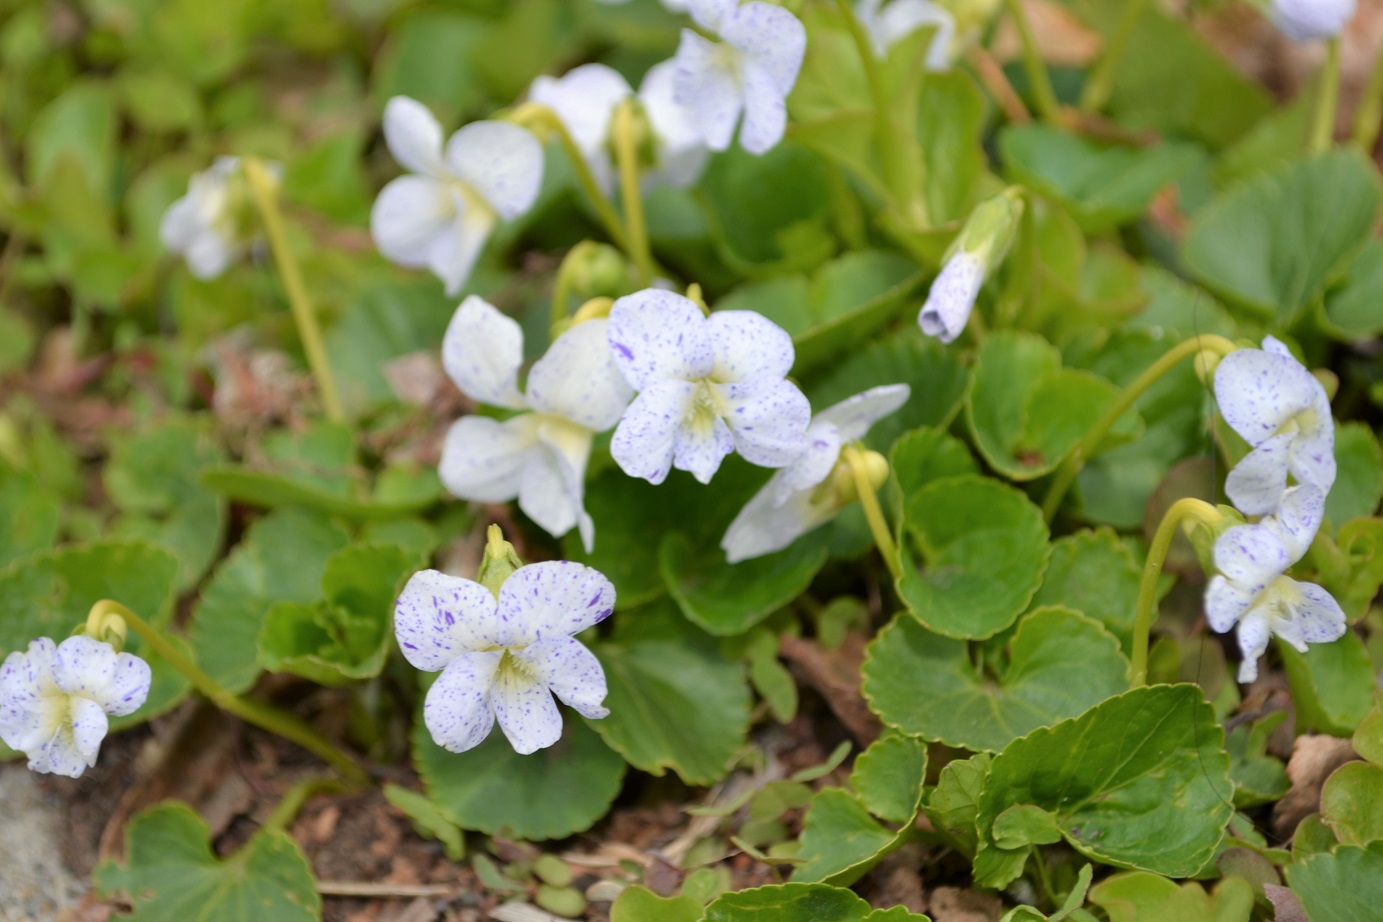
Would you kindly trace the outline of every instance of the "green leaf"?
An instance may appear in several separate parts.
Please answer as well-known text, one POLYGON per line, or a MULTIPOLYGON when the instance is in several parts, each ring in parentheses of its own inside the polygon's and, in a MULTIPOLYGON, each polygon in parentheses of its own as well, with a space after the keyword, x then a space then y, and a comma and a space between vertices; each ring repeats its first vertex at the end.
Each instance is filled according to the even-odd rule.
POLYGON ((897 589, 913 615, 930 630, 950 637, 984 639, 1008 627, 1027 606, 1041 582, 1049 551, 1047 527, 1038 508, 1020 491, 985 477, 967 475, 934 481, 911 494, 905 504, 904 528, 922 551, 927 565, 921 570, 907 564, 897 589))
POLYGON ((58 535, 61 510, 61 497, 31 473, 12 469, 0 462, 0 568, 17 559, 52 546, 58 535))
POLYGON ((1203 156, 1200 150, 1190 144, 1167 142, 1151 147, 1137 148, 1103 144, 1082 138, 1046 124, 1010 125, 999 136, 999 150, 1009 179, 1061 203, 1087 234, 1099 233, 1140 218, 1161 188, 1198 164, 1203 156))
POLYGON ((94 880, 97 890, 107 899, 121 894, 133 904, 133 913, 119 918, 148 922, 176 919, 196 919, 208 922, 291 922, 319 920, 322 907, 310 866, 290 836, 280 831, 260 831, 227 860, 218 859, 212 850, 208 825, 192 809, 180 803, 162 803, 137 815, 126 828, 126 865, 107 861, 97 868, 94 880))
POLYGON ((739 663, 726 659, 712 639, 683 621, 666 602, 617 616, 614 636, 594 648, 606 672, 608 692, 605 704, 611 714, 590 724, 608 744, 637 768, 659 776, 671 767, 689 785, 707 785, 723 777, 731 760, 744 744, 749 724, 750 698, 739 663))
POLYGON ((865 250, 848 253, 823 265, 814 275, 810 289, 812 326, 800 331, 793 331, 795 351, 794 373, 801 375, 865 343, 880 328, 912 307, 907 297, 930 276, 909 259, 888 251, 865 250))
POLYGON ((372 194, 364 175, 364 143, 360 128, 352 127, 344 132, 320 140, 290 162, 283 178, 283 194, 288 199, 315 209, 335 221, 360 224, 368 223, 372 194))
MULTIPOLYGON (((1117 389, 1107 381, 1085 371, 1061 368, 1061 353, 1040 336, 1014 331, 1003 331, 987 336, 977 355, 967 403, 967 423, 979 451, 994 468, 1011 480, 1031 480, 1055 469, 1118 394, 1117 389)), ((1140 424, 1135 414, 1126 415, 1114 432, 1127 435, 1140 424)))
POLYGON ((463 829, 530 840, 562 838, 588 829, 607 812, 621 786, 626 768, 624 758, 607 746, 584 721, 565 716, 562 739, 553 746, 526 756, 517 754, 497 727, 481 745, 464 753, 449 753, 433 742, 420 716, 415 720, 412 736, 413 761, 429 796, 445 817, 463 829))
POLYGON ((1092 619, 1063 608, 1041 608, 1023 617, 1008 646, 1008 666, 999 677, 981 673, 970 657, 966 642, 933 635, 909 617, 897 617, 869 646, 863 669, 863 694, 883 721, 905 733, 971 750, 998 751, 1020 736, 1079 714, 1127 687, 1128 662, 1120 651, 1117 639, 1092 619))
POLYGON ((489 38, 492 28, 487 21, 476 16, 444 9, 423 8, 412 10, 391 23, 388 38, 378 56, 372 71, 372 94, 380 103, 398 94, 417 99, 438 112, 444 122, 454 121, 458 114, 477 108, 484 100, 483 86, 477 78, 474 55, 489 38))
POLYGON ((950 477, 979 473, 978 466, 963 442, 939 429, 926 427, 904 433, 894 442, 889 457, 891 477, 889 490, 894 513, 900 519, 907 498, 930 482, 950 477))
POLYGON ((382 790, 385 798, 408 817, 417 832, 421 835, 436 839, 443 844, 447 857, 453 861, 461 861, 465 855, 465 845, 463 831, 444 815, 437 806, 423 794, 392 784, 386 784, 382 790))
POLYGON ((106 202, 111 193, 114 176, 118 120, 115 102, 107 84, 94 80, 84 80, 72 84, 37 115, 24 139, 26 172, 29 185, 42 186, 61 157, 74 157, 87 188, 99 201, 106 202))
POLYGON ((916 740, 892 734, 881 736, 856 758, 851 777, 851 784, 869 812, 889 822, 904 824, 911 822, 916 814, 921 796, 927 761, 927 749, 916 740))
POLYGON ((1327 497, 1326 514, 1336 528, 1353 519, 1372 515, 1378 510, 1383 494, 1383 449, 1366 423, 1346 422, 1337 425, 1335 431, 1335 455, 1337 463, 1337 478, 1327 497))
POLYGON ((1363 758, 1376 765, 1383 765, 1383 692, 1376 692, 1374 706, 1360 723, 1352 736, 1352 744, 1356 752, 1363 758))
POLYGON ((1002 812, 1017 804, 1031 805, 1051 813, 1068 844, 1096 862, 1176 876, 1191 876, 1214 854, 1233 811, 1228 757, 1223 748, 1223 732, 1198 687, 1187 685, 1141 687, 1109 699, 1080 716, 1013 741, 994 759, 980 799, 977 823, 981 835, 975 880, 985 886, 1004 887, 1022 872, 992 840, 994 822, 1002 812))
POLYGON ((871 912, 869 904, 849 890, 824 884, 789 883, 742 890, 724 894, 707 906, 702 922, 860 922, 871 912))
POLYGON ((1047 845, 1061 841, 1061 832, 1051 814, 1037 807, 1019 804, 1006 809, 995 819, 991 832, 995 844, 1002 849, 1016 849, 1031 845, 1047 845))
POLYGON ((1091 889, 1090 900, 1105 910, 1111 922, 1248 922, 1253 911, 1254 895, 1251 883, 1240 877, 1227 877, 1216 886, 1213 894, 1207 894, 1199 883, 1189 882, 1180 885, 1164 877, 1141 871, 1113 875, 1091 889))
POLYGON ((1231 758, 1231 777, 1236 787, 1234 799, 1236 807, 1243 808, 1277 801, 1287 792, 1290 783, 1281 760, 1267 753, 1269 736, 1288 716, 1287 711, 1276 711, 1253 723, 1240 723, 1226 737, 1226 750, 1231 758))
POLYGON ((394 359, 419 351, 436 352, 451 314, 435 309, 437 293, 434 280, 422 279, 401 283, 392 278, 387 282, 370 282, 358 292, 351 292, 351 300, 326 335, 326 346, 343 402, 358 413, 396 399, 394 391, 384 373, 385 366, 394 359))
POLYGON ((622 891, 610 908, 610 922, 698 922, 702 917, 702 904, 686 894, 664 898, 641 886, 633 885, 622 891))
POLYGON ((793 869, 792 879, 796 881, 829 883, 846 887, 864 874, 884 856, 901 844, 909 831, 905 828, 896 832, 885 827, 872 817, 858 797, 841 788, 825 788, 815 795, 804 819, 799 854, 806 861, 793 869))
POLYGON ((750 635, 745 651, 750 682, 754 690, 767 704, 774 720, 782 724, 790 722, 797 712, 799 700, 796 680, 779 659, 780 640, 777 634, 765 627, 750 635))
POLYGON ((1349 845, 1366 846, 1372 842, 1383 840, 1383 766, 1362 762, 1350 762, 1337 769, 1325 783, 1321 797, 1321 817, 1335 833, 1340 842, 1349 845))
POLYGON ((259 673, 258 640, 267 611, 277 602, 314 603, 320 596, 322 579, 329 557, 348 543, 344 529, 317 515, 297 510, 284 510, 270 514, 252 524, 241 543, 217 566, 193 611, 188 633, 199 665, 220 684, 237 693, 250 687, 259 673))
POLYGON ((1377 308, 1383 297, 1383 241, 1374 238, 1369 240, 1348 270, 1339 286, 1327 294, 1324 304, 1323 316, 1325 329, 1337 338, 1352 342, 1366 340, 1383 331, 1383 315, 1377 308))
POLYGON ((423 563, 417 555, 391 545, 357 544, 342 549, 327 559, 321 583, 321 600, 312 605, 299 602, 277 602, 266 612, 257 641, 259 661, 269 671, 294 673, 324 685, 340 685, 380 674, 390 647, 393 606, 402 585, 423 563))
POLYGON ((1368 849, 1344 845, 1331 853, 1318 854, 1286 869, 1287 880, 1312 922, 1371 922, 1377 918, 1378 907, 1383 904, 1383 843, 1373 843, 1368 849))
POLYGON ((415 513, 433 504, 441 497, 440 483, 420 491, 418 495, 395 501, 380 498, 364 499, 343 496, 314 484, 302 482, 298 477, 236 465, 221 465, 206 469, 202 476, 202 482, 207 488, 234 500, 272 509, 295 506, 329 515, 361 520, 399 517, 415 513))
POLYGON ((937 785, 923 810, 937 827, 953 838, 967 855, 974 855, 977 845, 976 821, 980 799, 993 759, 989 753, 980 753, 968 759, 959 759, 947 764, 940 772, 937 785))
POLYGON ((1375 687, 1374 669, 1364 643, 1355 632, 1347 631, 1339 640, 1324 644, 1312 644, 1304 655, 1283 642, 1276 644, 1288 676, 1297 713, 1297 728, 1299 732, 1309 728, 1347 738, 1370 711, 1375 687))
POLYGON ((1372 234, 1383 194, 1376 169, 1356 152, 1344 149, 1330 152, 1235 187, 1220 196, 1195 216, 1184 240, 1182 252, 1186 267, 1196 278, 1231 301, 1274 317, 1279 326, 1289 326, 1350 266, 1372 234))
POLYGON ((1141 577, 1141 569, 1127 541, 1107 528, 1077 532, 1054 541, 1042 584, 1032 601, 1032 607, 1064 606, 1095 619, 1127 644, 1130 638, 1141 577))

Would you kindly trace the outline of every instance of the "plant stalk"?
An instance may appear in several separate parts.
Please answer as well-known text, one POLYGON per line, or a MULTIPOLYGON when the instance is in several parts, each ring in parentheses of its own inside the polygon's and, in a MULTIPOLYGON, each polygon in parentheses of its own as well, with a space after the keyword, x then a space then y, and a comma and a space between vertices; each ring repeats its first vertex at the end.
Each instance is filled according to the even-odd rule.
POLYGON ((638 132, 633 99, 629 98, 620 103, 615 110, 612 122, 612 135, 621 187, 621 202, 625 217, 626 250, 634 264, 643 286, 651 284, 656 274, 650 248, 642 202, 638 158, 638 132))
POLYGON ((858 498, 879 551, 895 583, 902 578, 902 574, 898 551, 887 522, 877 498, 876 490, 870 480, 861 451, 853 446, 845 446, 842 451, 842 457, 849 467, 857 489, 858 498))
POLYGON ((1091 114, 1098 112, 1106 105, 1112 93, 1114 80, 1120 61, 1130 42, 1137 24, 1147 6, 1147 0, 1126 0, 1120 19, 1103 52, 1094 70, 1088 77, 1081 94, 1079 108, 1082 113, 1091 114))
POLYGON ((1377 142, 1383 119, 1383 48, 1381 48, 1357 109, 1353 129, 1353 141, 1367 154, 1371 154, 1377 142))
POLYGON ((1021 42, 1025 69, 1032 89, 1037 110, 1043 121, 1058 125, 1061 121, 1061 110, 1046 66, 1040 55, 1036 40, 1021 0, 1003 0, 1017 31, 1021 42))
POLYGON ((1327 57, 1322 70, 1309 141, 1308 152, 1312 154, 1324 153, 1332 146, 1336 122, 1341 79, 1341 38, 1337 36, 1327 42, 1327 57))

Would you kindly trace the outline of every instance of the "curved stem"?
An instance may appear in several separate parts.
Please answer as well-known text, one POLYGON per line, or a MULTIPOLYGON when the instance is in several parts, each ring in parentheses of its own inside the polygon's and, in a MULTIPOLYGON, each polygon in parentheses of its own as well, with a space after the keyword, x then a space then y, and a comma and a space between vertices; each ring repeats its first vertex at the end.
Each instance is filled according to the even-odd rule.
POLYGON ((1331 147, 1336 122, 1341 79, 1341 39, 1337 36, 1329 40, 1327 47, 1327 57, 1322 69, 1309 142, 1308 153, 1317 154, 1327 151, 1331 147))
POLYGON ((1353 141, 1367 154, 1372 152, 1379 135, 1380 127, 1383 123, 1383 47, 1378 56, 1356 112, 1353 134, 1353 141))
POLYGON ((1234 343, 1219 335, 1207 334, 1187 339, 1171 349, 1150 366, 1122 391, 1109 405, 1087 433, 1077 444, 1055 475, 1042 504, 1045 520, 1051 522, 1066 492, 1074 481, 1086 461, 1096 453, 1109 432, 1118 421, 1148 389, 1184 358, 1206 352, 1224 356, 1238 348, 1234 343))
POLYGON ((634 100, 630 98, 620 103, 614 112, 611 129, 621 187, 621 202, 625 216, 626 240, 628 245, 626 249, 640 276, 640 283, 645 286, 650 285, 655 275, 644 215, 638 163, 638 130, 635 118, 634 100))
POLYGON ((277 205, 275 183, 262 163, 256 158, 248 157, 243 160, 243 169, 257 207, 261 215, 267 237, 277 265, 306 356, 326 413, 331 420, 339 422, 345 419, 316 315, 298 266, 288 247, 283 221, 277 205))
POLYGON ((347 793, 355 789, 355 785, 336 778, 317 777, 304 779, 294 784, 282 797, 270 815, 261 826, 261 832, 285 832, 310 798, 323 793, 347 793))
POLYGON ((368 776, 358 764, 305 723, 294 716, 263 703, 231 693, 202 670, 161 632, 121 603, 107 599, 96 602, 88 617, 88 623, 98 622, 111 614, 121 616, 152 650, 185 677, 194 688, 222 709, 252 724, 298 744, 330 764, 353 784, 368 785, 368 776))
POLYGON ((1146 684, 1148 654, 1151 628, 1157 614, 1156 597, 1157 582, 1172 542, 1179 528, 1188 522, 1214 526, 1222 517, 1221 513, 1207 502, 1192 498, 1183 498, 1172 505, 1162 519, 1150 545, 1139 588, 1132 639, 1132 651, 1130 673, 1130 688, 1137 688, 1146 684))
POLYGON ((1132 38, 1136 26, 1147 6, 1147 0, 1126 0, 1121 17, 1094 70, 1087 79, 1079 103, 1080 112, 1096 113, 1106 105, 1112 92, 1114 79, 1122 56, 1132 38))
POLYGON ((846 446, 842 451, 842 457, 849 467, 856 486, 858 497, 878 549, 895 583, 902 577, 898 551, 876 495, 876 490, 869 477, 862 453, 853 446, 846 446))
POLYGON ((1044 121, 1055 124, 1060 122, 1060 107, 1045 64, 1040 55, 1037 44, 1021 0, 1003 0, 1018 33, 1021 42, 1025 67, 1038 112, 1044 121))
POLYGON ((574 277, 577 265, 599 246, 592 240, 583 240, 569 250, 559 267, 554 283, 554 288, 550 311, 550 328, 554 339, 558 333, 558 329, 568 319, 568 304, 574 283, 574 277))

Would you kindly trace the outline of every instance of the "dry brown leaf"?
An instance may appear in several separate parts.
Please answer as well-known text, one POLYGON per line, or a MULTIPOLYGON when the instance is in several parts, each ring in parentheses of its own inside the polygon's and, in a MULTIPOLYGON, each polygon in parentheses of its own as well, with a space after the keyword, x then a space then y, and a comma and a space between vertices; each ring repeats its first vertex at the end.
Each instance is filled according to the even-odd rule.
POLYGON ((1349 740, 1323 735, 1306 735, 1296 739, 1286 770, 1291 783, 1289 791, 1274 807, 1273 815, 1274 829, 1284 839, 1291 835, 1300 821, 1309 814, 1319 811, 1322 787, 1329 775, 1342 765, 1358 758, 1349 740))

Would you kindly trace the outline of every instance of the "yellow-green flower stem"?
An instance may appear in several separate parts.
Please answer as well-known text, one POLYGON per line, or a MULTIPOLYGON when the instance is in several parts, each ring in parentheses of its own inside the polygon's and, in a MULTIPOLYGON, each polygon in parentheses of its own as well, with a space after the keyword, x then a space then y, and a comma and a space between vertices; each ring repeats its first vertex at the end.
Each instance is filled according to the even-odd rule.
POLYGON ((916 173, 917 186, 913 188, 907 161, 909 155, 899 121, 893 117, 892 107, 870 36, 858 18, 851 0, 837 0, 837 4, 859 54, 873 104, 875 129, 885 181, 899 211, 919 231, 931 227, 925 198, 921 193, 921 170, 916 173))
POLYGON ((858 498, 879 551, 895 583, 902 577, 898 551, 887 522, 878 501, 875 488, 870 478, 863 453, 851 444, 842 448, 842 458, 849 467, 858 492, 858 498))
POLYGON ((616 108, 612 118, 611 133, 617 164, 621 190, 621 202, 625 218, 627 252, 635 266, 642 287, 651 284, 656 274, 650 248, 641 195, 638 154, 639 138, 635 109, 636 101, 632 97, 624 100, 616 108))
POLYGON ((1040 55, 1034 35, 1021 0, 1003 0, 1020 38, 1025 68, 1039 115, 1046 122, 1057 124, 1061 122, 1061 110, 1045 64, 1040 55))
POLYGON ((1078 475, 1085 462, 1096 453, 1112 428, 1145 392, 1179 362, 1189 356, 1207 353, 1222 357, 1239 348, 1234 343, 1218 335, 1208 334, 1189 338, 1171 349, 1150 366, 1122 391, 1092 426, 1055 474, 1042 504, 1044 517, 1049 522, 1053 519, 1067 491, 1078 475))
POLYGON ((299 268, 288 247, 282 217, 278 207, 275 184, 261 161, 251 156, 242 160, 244 173, 261 216, 266 234, 277 265, 307 359, 327 415, 333 421, 345 421, 345 415, 339 398, 316 316, 299 268))
POLYGON ((700 309, 704 315, 709 316, 710 312, 705 300, 701 286, 697 283, 692 282, 688 285, 685 296, 696 304, 700 309))
POLYGON ((1377 142, 1383 118, 1383 47, 1380 51, 1356 111, 1353 133, 1353 140, 1366 154, 1372 152, 1377 142))
POLYGON ((1088 76, 1079 101, 1079 108, 1082 113, 1092 114, 1101 110, 1107 103, 1112 92, 1114 79, 1119 63, 1131 40, 1136 26, 1147 6, 1147 0, 1125 0, 1123 12, 1114 32, 1107 43, 1099 60, 1094 69, 1088 76))
POLYGON ((1142 576, 1136 605, 1130 673, 1130 688, 1146 685, 1150 632, 1157 613, 1157 584, 1168 552, 1178 530, 1186 525, 1202 524, 1213 527, 1224 517, 1215 507, 1204 501, 1192 498, 1183 498, 1172 505, 1162 519, 1150 545, 1142 576))
POLYGON ((1331 147, 1336 122, 1341 79, 1341 38, 1337 36, 1327 42, 1327 57, 1319 77, 1319 84, 1308 147, 1308 152, 1312 154, 1324 153, 1331 147))
POLYGON ((356 789, 355 785, 338 778, 316 777, 302 780, 294 784, 282 797, 260 829, 266 832, 286 832, 307 801, 318 794, 341 794, 348 793, 356 789))
POLYGON ((552 109, 542 104, 533 102, 525 102, 513 110, 508 117, 510 121, 528 128, 541 138, 551 135, 556 137, 576 172, 578 182, 595 209, 599 221, 613 242, 628 254, 629 250, 621 220, 610 201, 602 191, 581 151, 561 120, 552 109))
POLYGON ((261 702, 231 693, 203 671, 161 632, 121 603, 107 599, 97 602, 89 612, 87 624, 99 624, 113 616, 121 617, 155 653, 184 676, 195 689, 222 709, 252 724, 297 744, 326 761, 353 785, 365 786, 369 783, 368 775, 356 762, 306 724, 293 716, 261 702))
POLYGON ((567 307, 574 284, 574 279, 577 270, 588 256, 599 248, 599 244, 590 240, 583 240, 569 250, 559 267, 554 283, 550 317, 550 327, 554 339, 567 321, 567 307))

